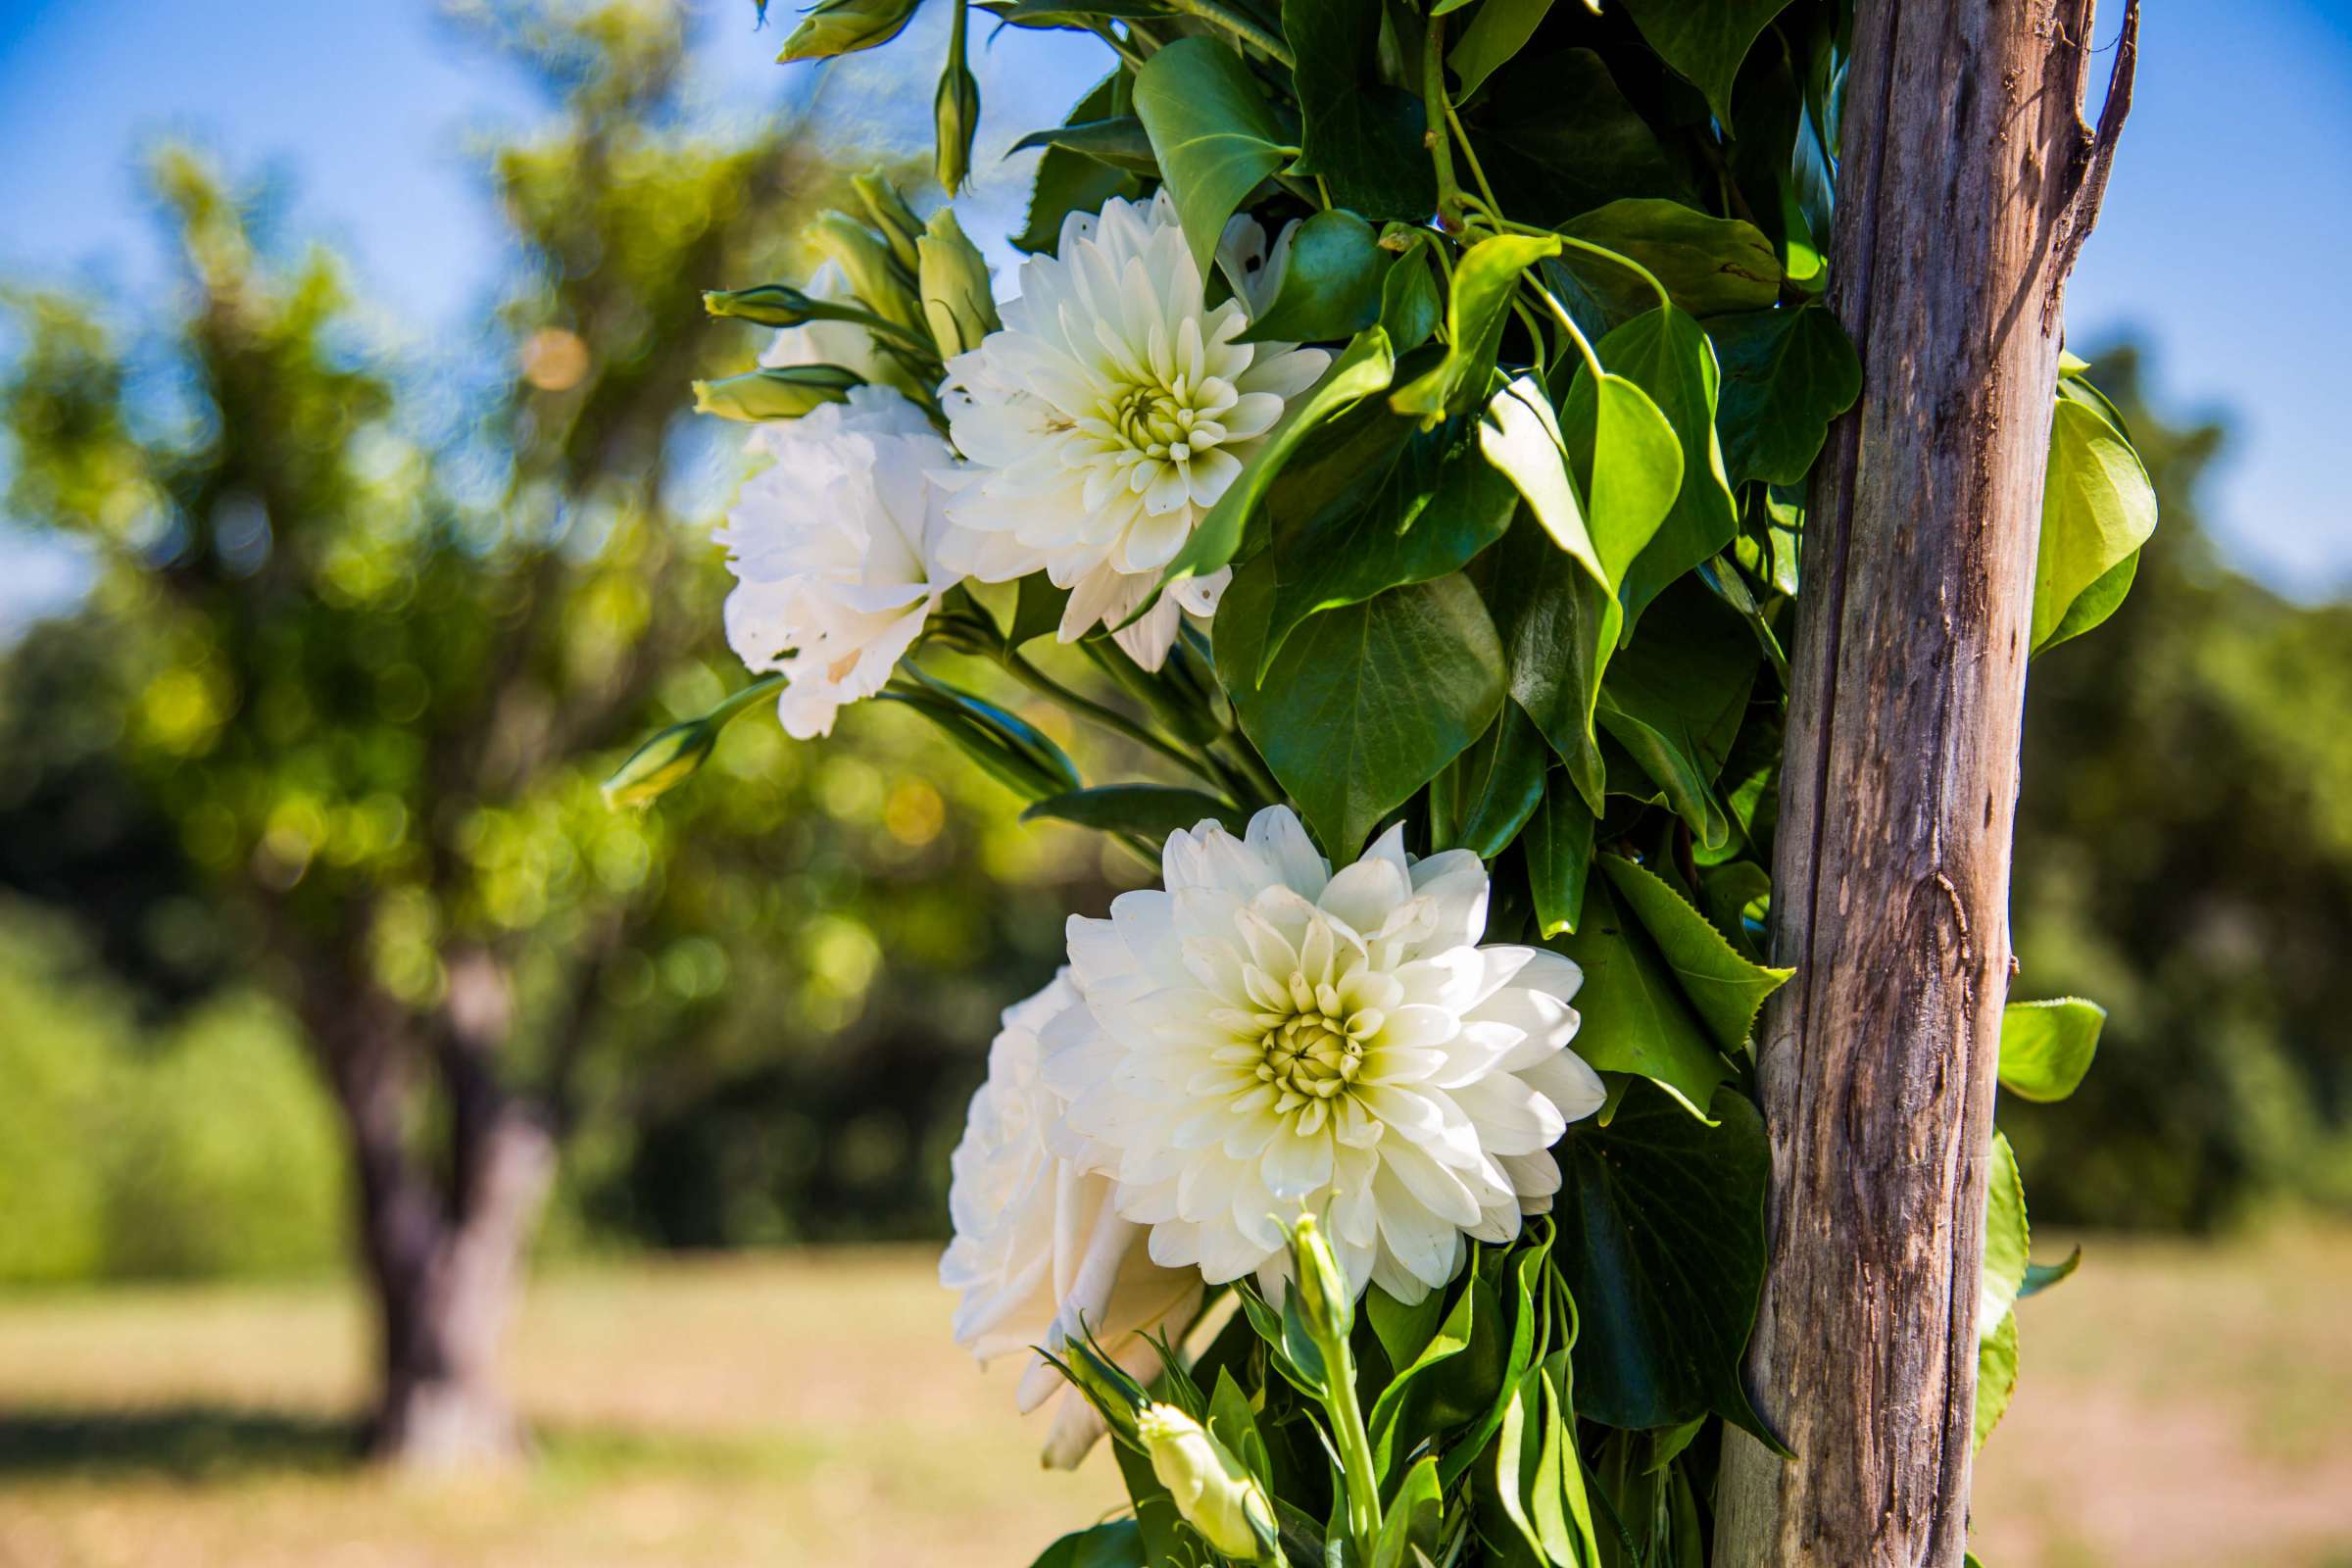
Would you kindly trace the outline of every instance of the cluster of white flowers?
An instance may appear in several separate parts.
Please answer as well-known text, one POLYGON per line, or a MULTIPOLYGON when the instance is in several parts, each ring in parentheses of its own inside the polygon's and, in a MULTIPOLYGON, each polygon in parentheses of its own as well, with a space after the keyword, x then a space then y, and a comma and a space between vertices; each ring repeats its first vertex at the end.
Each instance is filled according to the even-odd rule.
MULTIPOLYGON (((1119 896, 1107 918, 1069 921, 1069 969, 1006 1015, 955 1163, 951 1206, 957 1236, 942 1263, 943 1283, 962 1293, 956 1337, 982 1358, 1059 1343, 1083 1325, 1140 1379, 1157 1370, 1145 1331, 1179 1334, 1204 1287, 1251 1276, 1272 1300, 1282 1299, 1289 1267, 1281 1222, 1302 1211, 1318 1214, 1354 1292, 1372 1283, 1410 1304, 1457 1274, 1469 1240, 1510 1241, 1527 1214, 1546 1211, 1561 1179, 1549 1151, 1568 1123, 1599 1108, 1598 1075, 1572 1050, 1578 966, 1544 949, 1484 944, 1489 884, 1484 864, 1466 850, 1414 858, 1394 829, 1336 876, 1288 808, 1261 810, 1239 839, 1212 821, 1167 839, 1161 888, 1119 896)), ((1072 1463, 1094 1437, 1087 1408, 1073 1394, 1057 1418, 1048 1460, 1072 1463)), ((1037 1361, 1020 1391, 1024 1410, 1054 1390, 1053 1369, 1037 1361)))
MULTIPOLYGON (((1104 624, 1146 669, 1162 664, 1184 612, 1210 615, 1227 573, 1186 580, 1129 625, 1194 528, 1242 471, 1242 463, 1330 360, 1323 350, 1237 343, 1273 273, 1258 225, 1237 218, 1220 255, 1237 292, 1213 308, 1164 191, 1148 204, 1118 200, 1066 220, 1057 255, 1027 260, 1002 328, 949 363, 942 394, 954 444, 941 440, 905 390, 904 374, 856 324, 826 321, 781 330, 761 361, 772 368, 829 362, 858 371, 870 384, 800 420, 760 425, 751 442, 772 465, 745 485, 719 536, 739 583, 726 611, 730 644, 753 669, 787 675, 782 713, 796 738, 828 733, 840 706, 877 692, 944 594, 965 576, 995 583, 1042 571, 1071 595, 1059 635, 1067 642, 1104 624)), ((808 286, 815 298, 844 298, 847 286, 830 263, 808 286)))
MULTIPOLYGON (((1477 856, 1458 850, 1416 860, 1394 830, 1336 876, 1290 809, 1268 808, 1238 838, 1211 820, 1166 840, 1162 888, 1120 896, 1106 919, 1070 921, 1067 970, 1005 1015, 953 1166, 955 1241, 942 1261, 943 1282, 960 1294, 955 1336, 978 1356, 1030 1355, 1017 1399, 1031 1410, 1061 1393, 1055 1369, 1033 1354, 1087 1333, 1141 1380, 1158 1370, 1150 1337, 1182 1335, 1209 1288, 1250 1276, 1279 1301, 1289 1267, 1282 1221, 1316 1213, 1350 1283, 1415 1303, 1455 1277, 1469 1240, 1509 1241, 1560 1185, 1551 1144, 1603 1098, 1595 1073, 1572 1051, 1578 967, 1542 949, 1484 945, 1489 879, 1477 856)), ((877 693, 958 580, 1008 581, 1041 571, 1069 593, 1063 641, 1105 625, 1145 668, 1160 667, 1185 612, 1210 614, 1229 573, 1190 578, 1139 616, 1169 565, 1295 399, 1328 368, 1324 350, 1237 341, 1270 291, 1288 243, 1237 218, 1218 252, 1231 294, 1213 306, 1165 193, 1066 220, 1056 254, 1026 261, 1002 327, 945 365, 943 439, 896 365, 857 325, 822 321, 778 333, 766 365, 844 364, 868 383, 798 420, 761 425, 751 439, 772 464, 747 483, 720 535, 739 582, 726 608, 729 641, 754 669, 784 672, 783 724, 797 738, 828 733, 841 705, 877 693)), ((1074 1464, 1101 1433, 1089 1404, 1061 1396, 1047 1459, 1074 1464)), ((820 273, 809 292, 841 298, 842 278, 820 273)))

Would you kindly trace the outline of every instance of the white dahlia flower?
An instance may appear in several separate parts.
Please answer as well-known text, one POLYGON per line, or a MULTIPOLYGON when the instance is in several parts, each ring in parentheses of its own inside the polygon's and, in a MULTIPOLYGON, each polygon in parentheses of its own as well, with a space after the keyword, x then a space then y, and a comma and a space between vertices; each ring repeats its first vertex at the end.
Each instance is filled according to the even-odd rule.
POLYGON ((1031 1347, 1057 1348, 1085 1327, 1118 1364, 1146 1383, 1161 1370, 1146 1332, 1180 1337, 1199 1307, 1204 1289, 1199 1270, 1161 1268, 1147 1255, 1142 1229, 1114 1211, 1108 1178, 1081 1171, 1051 1149, 1065 1107, 1040 1077, 1038 1030, 1053 1016, 1077 1004, 1064 971, 1037 995, 1007 1009, 991 1049, 988 1079, 973 1097, 963 1137, 952 1156, 951 1213, 956 1235, 941 1260, 941 1283, 962 1294, 955 1316, 954 1337, 983 1362, 1009 1353, 1029 1358, 1015 1400, 1024 1414, 1058 1396, 1044 1458, 1057 1467, 1074 1466, 1102 1432, 1101 1417, 1031 1347))
POLYGON ((948 527, 932 472, 951 460, 950 451, 921 413, 899 392, 869 385, 797 419, 761 423, 751 433, 750 446, 774 461, 746 482, 714 540, 729 551, 729 566, 738 581, 724 608, 728 642, 751 669, 787 675, 778 709, 786 731, 800 740, 829 733, 839 707, 879 691, 943 596, 959 579, 940 564, 940 546, 948 527))
MULTIPOLYGON (((1002 306, 1003 328, 946 366, 945 401, 955 443, 972 466, 950 505, 960 529, 957 568, 986 581, 1010 580, 1041 568, 1071 594, 1059 636, 1072 642, 1097 623, 1117 627, 1143 603, 1204 514, 1222 497, 1287 406, 1321 375, 1330 357, 1322 350, 1234 342, 1270 287, 1274 266, 1248 267, 1264 255, 1264 231, 1247 218, 1231 224, 1219 260, 1241 292, 1211 308, 1166 192, 1147 203, 1111 198, 1098 215, 1073 213, 1064 220, 1056 255, 1032 257, 1021 266, 1019 297, 1002 306)), ((1229 572, 1186 581, 1119 639, 1147 668, 1158 668, 1177 631, 1180 610, 1210 614, 1229 572)))
POLYGON ((1107 921, 1075 917, 1068 923, 1072 982, 1085 1004, 1045 1025, 1046 1079, 1071 1102, 1066 1121, 1079 1162, 1115 1177, 1119 1212, 1151 1228, 1150 1256, 1166 1267, 1198 1266, 1212 1285, 1251 1273, 1278 1299, 1290 1269, 1279 1222, 1305 1209, 1318 1213, 1354 1292, 1373 1282, 1409 1303, 1455 1276, 1468 1238, 1501 1243, 1517 1235, 1523 1213, 1546 1211, 1561 1179, 1549 1150, 1568 1122, 1592 1113, 1604 1098, 1596 1073, 1567 1047, 1577 1027, 1578 965, 1544 949, 1482 945, 1490 882, 1480 858, 1465 850, 1413 858, 1395 829, 1335 876, 1288 808, 1268 808, 1239 840, 1213 821, 1169 837, 1163 854, 1164 889, 1120 895, 1107 921))

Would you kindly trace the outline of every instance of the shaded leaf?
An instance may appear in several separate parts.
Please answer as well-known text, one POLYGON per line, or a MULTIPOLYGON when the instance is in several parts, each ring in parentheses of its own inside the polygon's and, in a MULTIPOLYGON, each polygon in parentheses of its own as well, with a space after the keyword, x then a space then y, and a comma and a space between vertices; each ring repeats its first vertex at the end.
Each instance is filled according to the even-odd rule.
POLYGON ((1854 404, 1861 390, 1861 368, 1850 341, 1832 312, 1817 306, 1716 317, 1703 323, 1716 349, 1722 375, 1717 420, 1727 475, 1734 486, 1756 480, 1794 485, 1803 481, 1825 442, 1829 423, 1854 404))
MULTIPOLYGON (((1771 1158, 1760 1116, 1746 1098, 1728 1088, 1713 1096, 1714 1125, 1697 1120, 1660 1090, 1636 1082, 1605 1128, 1590 1120, 1571 1125, 1558 1151, 1565 1185, 1555 1201, 1562 1218, 1556 1256, 1580 1309, 1581 1329, 1574 1355, 1577 1414, 1613 1426, 1632 1429, 1672 1427, 1711 1411, 1786 1452, 1748 1404, 1740 1371, 1765 1267, 1764 1199, 1771 1158)), ((1589 1010, 1578 1044, 1596 1027, 1589 1010)))
POLYGON ((1293 153, 1251 73, 1234 50, 1211 37, 1179 38, 1157 51, 1136 71, 1133 100, 1177 211, 1189 250, 1204 277, 1227 220, 1254 187, 1289 162, 1293 153))
POLYGON ((1547 944, 1577 962, 1585 977, 1575 1001, 1583 1020, 1573 1047, 1596 1070, 1634 1074, 1664 1086, 1694 1116, 1704 1115, 1716 1089, 1731 1073, 1707 1025, 1690 1004, 1673 969, 1643 926, 1625 908, 1606 878, 1587 884, 1582 921, 1572 934, 1547 944))
POLYGON ((1021 820, 1054 819, 1096 829, 1138 833, 1156 842, 1177 831, 1190 830, 1205 819, 1217 821, 1238 835, 1246 824, 1246 815, 1230 803, 1195 789, 1153 784, 1118 784, 1097 786, 1056 795, 1033 803, 1021 813, 1021 820))
POLYGON ((1484 403, 1508 312, 1509 300, 1527 267, 1558 252, 1560 242, 1548 236, 1495 235, 1474 245, 1455 265, 1447 309, 1449 340, 1445 357, 1434 368, 1391 394, 1391 405, 1397 413, 1431 421, 1484 403))
POLYGON ((1144 1568, 1147 1558, 1143 1532, 1136 1519, 1119 1519, 1061 1537, 1034 1561, 1032 1568, 1144 1568))
POLYGON ((1067 124, 1032 132, 1013 142, 1007 153, 1039 147, 1055 147, 1073 151, 1124 172, 1150 178, 1158 178, 1159 172, 1149 137, 1139 117, 1122 116, 1113 118, 1067 124))
POLYGON ((1490 861, 1517 837, 1541 805, 1552 753, 1518 704, 1506 702, 1485 736, 1443 773, 1433 789, 1432 848, 1467 848, 1490 861))
POLYGON ((1282 29, 1298 59, 1293 74, 1302 122, 1302 149, 1294 172, 1323 176, 1333 204, 1375 219, 1422 222, 1436 210, 1435 170, 1423 142, 1426 119, 1419 96, 1380 79, 1378 55, 1382 24, 1382 0, 1282 0, 1282 29))
POLYGON ((1500 203, 1518 220, 1548 227, 1622 197, 1655 197, 1694 202, 1700 199, 1686 166, 1665 154, 1660 133, 1629 102, 1599 55, 1587 48, 1538 55, 1523 53, 1488 78, 1482 94, 1463 110, 1464 121, 1500 203))
POLYGON ((1701 90, 1717 120, 1728 126, 1733 121, 1732 91, 1740 67, 1758 35, 1788 5, 1788 0, 1623 0, 1645 40, 1674 71, 1701 90))
POLYGON ((1447 63, 1460 78, 1460 96, 1466 98, 1477 91, 1490 74, 1513 59, 1526 44, 1550 9, 1553 0, 1483 0, 1480 9, 1447 55, 1447 63))
POLYGON ((1458 417, 1422 431, 1371 405, 1355 415, 1383 426, 1396 440, 1371 444, 1365 466, 1304 525, 1278 537, 1272 555, 1276 588, 1258 678, 1297 627, 1316 612, 1357 603, 1395 586, 1433 580, 1458 569, 1504 533, 1517 506, 1512 488, 1478 453, 1472 420, 1458 417))
MULTIPOLYGON (((1638 198, 1615 201, 1557 225, 1561 230, 1638 261, 1657 277, 1677 305, 1695 317, 1766 308, 1776 299, 1784 276, 1776 250, 1763 232, 1743 220, 1714 218, 1671 200, 1638 198)), ((1597 294, 1638 300, 1634 312, 1656 302, 1646 283, 1629 270, 1606 260, 1571 250, 1561 256, 1562 265, 1574 269, 1597 294)))
POLYGON ((1237 575, 1218 611, 1213 646, 1217 666, 1246 730, 1335 860, 1351 860, 1375 826, 1485 732, 1503 701, 1501 646, 1478 593, 1458 574, 1391 590, 1367 601, 1315 615, 1292 635, 1259 688, 1251 685, 1274 592, 1269 564, 1262 558, 1237 575))
POLYGON ((1292 233, 1271 306, 1242 332, 1238 342, 1312 342, 1347 338, 1381 319, 1384 282, 1392 262, 1371 225, 1351 212, 1333 210, 1311 215, 1292 233))
POLYGON ((1594 726, 1603 671, 1616 647, 1619 609, 1613 594, 1574 558, 1559 549, 1542 528, 1523 522, 1511 528, 1495 550, 1490 594, 1508 671, 1510 695, 1567 765, 1569 778, 1596 816, 1605 791, 1606 769, 1594 726))
POLYGON ((1720 1051, 1733 1054, 1746 1047, 1762 1003, 1791 977, 1794 969, 1759 966, 1735 950, 1717 928, 1653 872, 1622 856, 1605 855, 1598 860, 1623 905, 1642 925, 1676 980, 1683 995, 1720 1051))
POLYGON ((1531 818, 1522 839, 1541 937, 1546 940, 1577 929, 1581 916, 1593 855, 1593 842, 1597 823, 1593 812, 1563 773, 1549 776, 1541 805, 1531 818))

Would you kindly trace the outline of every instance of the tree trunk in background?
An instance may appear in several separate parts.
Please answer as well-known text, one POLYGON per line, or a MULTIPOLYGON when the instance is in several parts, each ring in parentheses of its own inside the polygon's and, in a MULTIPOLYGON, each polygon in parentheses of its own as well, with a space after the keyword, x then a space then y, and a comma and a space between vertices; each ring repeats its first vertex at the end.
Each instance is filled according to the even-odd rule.
POLYGON ((1863 400, 1834 430, 1811 493, 1775 870, 1773 951, 1799 972, 1772 1003, 1759 1035, 1759 1079, 1772 1145, 1771 1265, 1748 1366, 1756 1405, 1798 1456, 1786 1464, 1740 1432, 1726 1432, 1715 1567, 1916 1565, 1958 1568, 1965 1550, 1985 1185, 1999 1024, 2011 960, 2006 908, 2033 583, 2064 277, 2094 214, 2130 86, 2127 37, 2097 138, 2079 120, 2092 48, 2088 0, 1860 0, 1845 93, 1831 298, 1865 366, 1863 400))
POLYGON ((428 1021, 364 983, 342 990, 344 1007, 318 1037, 330 1055, 334 1084, 351 1135, 359 1192, 362 1251, 378 1315, 380 1387, 367 1441, 373 1456, 407 1467, 443 1469, 511 1460, 522 1452, 523 1434, 496 1379, 497 1356, 517 1297, 521 1263, 552 1181, 557 1147, 544 1118, 499 1086, 491 1065, 509 1025, 504 976, 486 956, 461 953, 450 959, 450 1016, 428 1043, 428 1021), (448 1180, 437 1179, 420 1156, 414 1132, 422 1073, 437 1068, 445 1094, 449 1128, 448 1180))

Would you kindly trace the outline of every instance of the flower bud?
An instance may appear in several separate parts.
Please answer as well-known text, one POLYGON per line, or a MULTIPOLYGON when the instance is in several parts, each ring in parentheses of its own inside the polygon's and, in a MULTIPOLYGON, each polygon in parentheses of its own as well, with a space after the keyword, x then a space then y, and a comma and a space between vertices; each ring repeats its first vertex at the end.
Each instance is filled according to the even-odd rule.
POLYGON ((781 63, 829 58, 881 45, 897 35, 911 18, 921 0, 821 0, 808 12, 786 42, 777 60, 781 63))
POLYGON ((1260 1562, 1263 1542, 1274 1538, 1274 1512, 1262 1487, 1215 1437, 1178 1407, 1154 1403, 1138 1415, 1137 1428, 1155 1476, 1168 1490, 1179 1513, 1221 1555, 1246 1563, 1260 1562))
POLYGON ((696 773, 713 750, 719 729, 705 717, 667 726, 645 741, 601 786, 608 808, 646 806, 696 773))
POLYGON ((923 224, 890 181, 878 173, 854 175, 851 182, 872 225, 880 231, 900 265, 910 271, 917 268, 917 245, 923 224))
POLYGON ((844 214, 828 211, 810 226, 809 237, 824 255, 839 265, 855 295, 872 312, 899 325, 919 330, 924 325, 911 289, 912 271, 898 265, 889 247, 861 224, 844 214))
POLYGON ((865 383, 857 373, 838 366, 819 364, 764 368, 714 380, 698 380, 693 383, 697 411, 728 418, 751 421, 800 417, 822 404, 846 402, 849 390, 865 383))
POLYGON ((943 360, 970 350, 999 325, 988 269, 980 252, 962 232, 951 208, 942 207, 932 218, 918 243, 919 259, 918 287, 931 335, 943 360))
POLYGON ((957 51, 943 74, 935 97, 935 174, 944 188, 954 195, 969 173, 971 151, 979 120, 980 106, 978 83, 957 51))
POLYGON ((846 303, 816 298, 794 286, 778 283, 728 291, 707 291, 702 295, 706 312, 713 318, 742 319, 769 327, 794 327, 818 319, 869 324, 874 318, 869 312, 846 303))
POLYGON ((1311 1334, 1321 1345, 1344 1344, 1352 1330, 1353 1292, 1312 1214, 1301 1214, 1288 1235, 1298 1310, 1311 1334))

